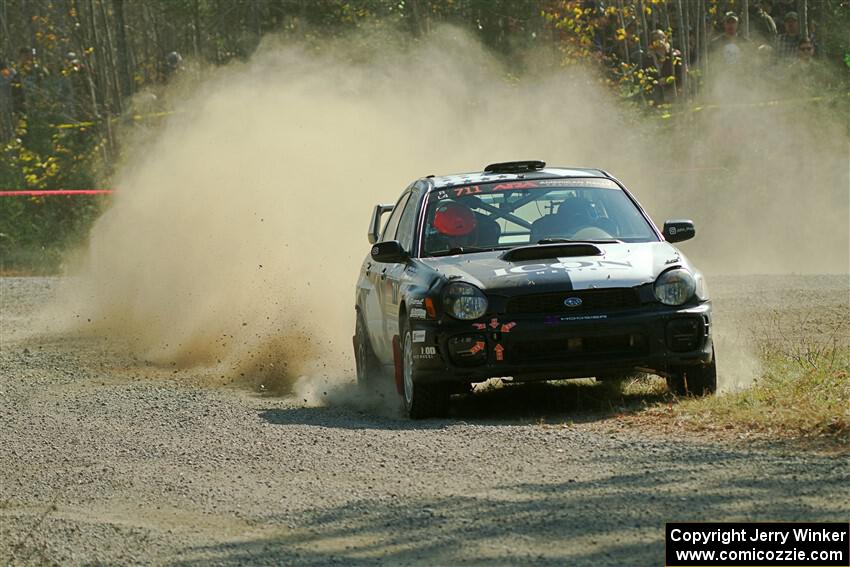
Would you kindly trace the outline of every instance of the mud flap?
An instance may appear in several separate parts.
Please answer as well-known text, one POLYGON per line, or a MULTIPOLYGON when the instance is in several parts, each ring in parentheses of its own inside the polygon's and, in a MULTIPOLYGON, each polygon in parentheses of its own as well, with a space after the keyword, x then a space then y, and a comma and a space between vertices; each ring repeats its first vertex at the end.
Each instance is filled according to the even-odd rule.
POLYGON ((403 388, 402 361, 402 355, 401 355, 399 335, 394 335, 392 341, 392 347, 394 363, 394 379, 398 394, 402 396, 404 392, 403 388))

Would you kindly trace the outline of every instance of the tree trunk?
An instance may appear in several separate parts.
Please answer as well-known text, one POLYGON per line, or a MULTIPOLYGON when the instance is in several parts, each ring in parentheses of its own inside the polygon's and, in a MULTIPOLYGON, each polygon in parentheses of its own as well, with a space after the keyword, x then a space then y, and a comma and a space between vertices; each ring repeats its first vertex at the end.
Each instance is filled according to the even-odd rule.
POLYGON ((630 57, 630 45, 627 32, 624 18, 623 13, 624 11, 623 0, 618 0, 618 15, 620 27, 624 30, 625 34, 624 41, 624 49, 625 61, 627 64, 631 64, 630 57))
POLYGON ((192 7, 193 29, 193 44, 194 56, 196 60, 200 60, 201 46, 201 34, 200 11, 199 0, 194 0, 192 7))
POLYGON ((808 12, 808 4, 807 0, 798 0, 798 7, 800 23, 801 33, 801 37, 804 41, 809 39, 808 12))
POLYGON ((111 28, 104 4, 104 0, 99 0, 98 4, 104 32, 104 50, 105 58, 109 71, 109 75, 113 102, 112 107, 114 112, 118 114, 122 113, 122 102, 120 90, 120 83, 113 55, 113 44, 111 28))
POLYGON ((117 71, 119 75, 120 83, 120 93, 122 98, 129 97, 133 91, 133 84, 132 71, 130 65, 130 58, 126 34, 126 21, 124 7, 124 0, 113 0, 112 2, 116 33, 117 65, 117 71))
POLYGON ((688 50, 687 31, 685 27, 685 22, 684 18, 682 0, 677 0, 677 24, 680 31, 679 35, 680 39, 680 50, 682 57, 682 94, 686 96, 688 89, 688 63, 687 59, 688 55, 688 50))
POLYGON ((638 8, 640 12, 641 32, 641 48, 643 52, 646 52, 649 44, 648 39, 648 32, 645 8, 644 4, 644 0, 638 0, 638 8))

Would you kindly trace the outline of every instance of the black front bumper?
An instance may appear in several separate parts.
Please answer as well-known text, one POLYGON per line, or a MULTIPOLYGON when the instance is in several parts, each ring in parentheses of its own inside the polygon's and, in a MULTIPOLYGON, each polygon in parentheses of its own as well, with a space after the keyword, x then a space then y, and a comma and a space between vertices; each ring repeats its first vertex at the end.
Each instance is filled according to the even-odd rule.
POLYGON ((516 380, 542 380, 596 376, 603 374, 638 369, 663 375, 678 367, 709 364, 713 359, 710 301, 677 309, 654 303, 612 315, 580 315, 488 316, 478 321, 468 322, 448 318, 438 321, 412 320, 414 362, 418 381, 458 381, 475 382, 494 377, 512 377, 516 380))

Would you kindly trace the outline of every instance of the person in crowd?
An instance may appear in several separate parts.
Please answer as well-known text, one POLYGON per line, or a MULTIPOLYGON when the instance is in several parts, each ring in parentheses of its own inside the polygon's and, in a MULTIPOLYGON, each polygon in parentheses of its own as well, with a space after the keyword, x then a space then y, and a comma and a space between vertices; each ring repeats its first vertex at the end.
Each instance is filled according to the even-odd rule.
POLYGON ((649 37, 649 48, 643 58, 642 65, 643 70, 654 82, 652 93, 652 100, 657 104, 669 103, 674 101, 678 94, 678 88, 681 83, 681 55, 679 51, 672 49, 665 33, 661 30, 654 30, 649 37))
POLYGON ((15 111, 20 114, 26 114, 31 107, 37 107, 44 103, 48 97, 45 87, 45 83, 48 73, 38 62, 36 49, 31 47, 20 47, 15 79, 12 85, 15 111))
POLYGON ((183 71, 184 68, 182 56, 176 51, 171 51, 165 57, 165 76, 166 80, 183 71))
POLYGON ((739 36, 738 30, 739 22, 738 16, 733 12, 727 12, 723 19, 723 34, 712 40, 710 46, 710 52, 712 57, 716 60, 722 61, 725 65, 737 65, 743 60, 743 51, 745 40, 739 36))
POLYGON ((90 100, 88 89, 87 80, 85 76, 86 68, 75 52, 69 51, 65 55, 61 72, 58 77, 58 94, 60 101, 61 111, 65 119, 73 121, 87 119, 90 108, 90 100))
POLYGON ((763 44, 775 46, 778 34, 778 31, 775 22, 768 12, 764 8, 765 4, 770 5, 770 2, 763 2, 751 5, 750 30, 751 34, 759 45, 763 44))
POLYGON ((813 42, 808 39, 801 39, 798 48, 797 60, 804 64, 808 64, 812 62, 815 54, 815 47, 813 42))
POLYGON ((790 11, 785 14, 783 22, 784 28, 784 32, 778 36, 777 55, 781 58, 796 58, 798 53, 798 48, 801 39, 799 18, 796 12, 790 11))

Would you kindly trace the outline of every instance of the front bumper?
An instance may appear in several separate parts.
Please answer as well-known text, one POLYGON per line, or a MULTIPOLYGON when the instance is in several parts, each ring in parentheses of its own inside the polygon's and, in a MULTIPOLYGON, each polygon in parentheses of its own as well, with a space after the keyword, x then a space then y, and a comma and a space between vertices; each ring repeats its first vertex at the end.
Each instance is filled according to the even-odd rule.
POLYGON ((636 369, 664 375, 678 367, 709 364, 712 360, 711 306, 709 301, 679 308, 653 304, 611 315, 585 315, 574 317, 567 314, 523 316, 489 316, 474 322, 458 321, 447 317, 440 321, 412 320, 414 362, 418 381, 457 381, 476 382, 495 377, 511 377, 519 381, 585 377, 636 369))

